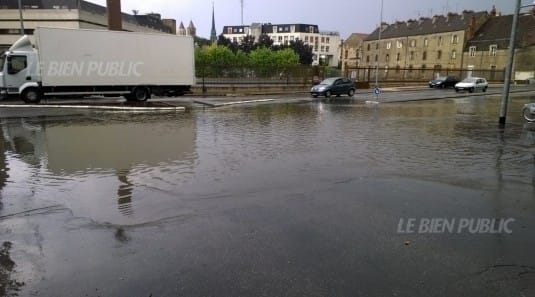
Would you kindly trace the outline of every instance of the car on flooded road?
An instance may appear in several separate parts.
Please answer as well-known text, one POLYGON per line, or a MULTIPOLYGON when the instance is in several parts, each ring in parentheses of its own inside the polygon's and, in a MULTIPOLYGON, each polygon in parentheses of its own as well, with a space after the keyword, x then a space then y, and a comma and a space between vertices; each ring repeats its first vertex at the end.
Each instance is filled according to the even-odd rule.
POLYGON ((455 85, 455 91, 457 92, 464 91, 462 90, 472 93, 479 90, 486 92, 486 91, 488 87, 488 83, 485 78, 475 77, 469 77, 455 85))
POLYGON ((311 95, 315 98, 319 96, 324 96, 328 98, 334 95, 338 96, 343 95, 347 95, 351 97, 355 94, 356 87, 353 81, 349 79, 341 77, 334 77, 330 78, 327 78, 311 89, 311 95))
POLYGON ((433 80, 429 81, 429 84, 428 82, 430 88, 448 88, 453 87, 460 81, 457 77, 453 76, 442 76, 444 77, 439 77, 433 80))

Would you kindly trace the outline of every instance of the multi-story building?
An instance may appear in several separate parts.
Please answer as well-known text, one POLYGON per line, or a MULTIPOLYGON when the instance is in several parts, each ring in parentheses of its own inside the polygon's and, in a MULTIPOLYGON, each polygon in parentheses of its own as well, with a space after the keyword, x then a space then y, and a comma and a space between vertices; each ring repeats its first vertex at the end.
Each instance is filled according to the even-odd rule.
MULTIPOLYGON (((102 6, 81 0, 24 0, 22 14, 23 14, 24 34, 33 35, 34 29, 41 26, 80 29, 106 29, 108 24, 106 8, 102 6)), ((21 34, 21 30, 18 6, 18 0, 3 0, 0 3, 0 52, 4 51, 19 38, 21 34)), ((123 13, 122 17, 123 31, 155 32, 176 33, 176 21, 171 19, 161 19, 160 14, 136 15, 132 15, 123 13)))
POLYGON ((363 43, 363 66, 372 68, 378 65, 381 70, 381 77, 406 79, 423 77, 426 73, 425 69, 433 69, 434 74, 438 75, 447 69, 460 69, 463 64, 463 51, 467 42, 474 36, 476 31, 488 20, 490 14, 485 11, 479 12, 465 11, 460 14, 450 13, 446 16, 438 15, 431 18, 423 18, 390 24, 384 23, 365 39, 363 43), (411 71, 417 68, 421 71, 411 71))
MULTIPOLYGON (((508 61, 509 46, 513 17, 513 15, 500 16, 493 10, 489 19, 475 34, 474 38, 468 41, 463 54, 464 58, 464 67, 470 72, 477 72, 473 75, 484 76, 491 80, 502 80, 504 71, 508 61)), ((513 79, 518 80, 524 80, 535 76, 535 11, 519 16, 519 21, 515 46, 515 61, 513 75, 513 79)))
POLYGON ((347 39, 342 42, 340 50, 340 56, 342 72, 347 76, 354 78, 356 78, 356 72, 349 73, 349 69, 353 69, 357 68, 361 66, 362 53, 362 49, 363 41, 367 38, 368 34, 356 33, 352 33, 347 39))
POLYGON ((338 51, 341 40, 338 32, 332 32, 320 31, 318 25, 302 24, 265 24, 253 23, 252 25, 240 26, 224 26, 223 31, 223 36, 234 42, 240 42, 247 36, 253 36, 258 40, 261 34, 267 34, 273 41, 275 45, 289 44, 291 41, 300 40, 307 44, 312 46, 314 56, 313 59, 313 65, 325 65, 337 67, 339 63, 339 56, 338 51))

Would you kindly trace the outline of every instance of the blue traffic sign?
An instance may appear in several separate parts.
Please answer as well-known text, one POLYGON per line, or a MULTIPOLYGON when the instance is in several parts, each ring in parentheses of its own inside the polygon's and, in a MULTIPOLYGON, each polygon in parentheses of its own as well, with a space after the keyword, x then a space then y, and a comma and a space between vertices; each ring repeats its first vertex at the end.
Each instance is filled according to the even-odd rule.
POLYGON ((375 87, 374 89, 374 93, 375 95, 379 95, 381 92, 381 91, 379 87, 375 87))

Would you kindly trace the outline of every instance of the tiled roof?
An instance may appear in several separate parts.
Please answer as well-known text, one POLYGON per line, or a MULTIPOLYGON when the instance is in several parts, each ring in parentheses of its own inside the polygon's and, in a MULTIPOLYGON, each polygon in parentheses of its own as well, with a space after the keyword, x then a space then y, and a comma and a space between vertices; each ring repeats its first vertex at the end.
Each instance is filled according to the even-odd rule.
MULTIPOLYGON (((475 46, 479 49, 488 49, 490 45, 497 45, 499 49, 505 49, 509 47, 510 38, 513 19, 513 15, 507 15, 505 16, 499 16, 491 17, 476 33, 473 39, 470 40, 467 44, 467 48, 475 46)), ((516 43, 517 47, 529 46, 535 44, 535 16, 531 13, 520 16, 518 25, 516 43)))
MULTIPOLYGON (((383 24, 383 30, 381 33, 381 39, 397 38, 402 37, 422 35, 467 30, 473 16, 477 19, 489 14, 485 11, 478 12, 466 11, 460 14, 451 13, 446 16, 441 15, 430 18, 421 18, 417 20, 409 20, 405 22, 398 22, 391 24, 383 24)), ((379 40, 379 28, 378 28, 366 38, 366 41, 379 40)))
POLYGON ((344 42, 344 44, 354 45, 358 45, 359 43, 367 38, 368 34, 360 33, 352 33, 344 42))

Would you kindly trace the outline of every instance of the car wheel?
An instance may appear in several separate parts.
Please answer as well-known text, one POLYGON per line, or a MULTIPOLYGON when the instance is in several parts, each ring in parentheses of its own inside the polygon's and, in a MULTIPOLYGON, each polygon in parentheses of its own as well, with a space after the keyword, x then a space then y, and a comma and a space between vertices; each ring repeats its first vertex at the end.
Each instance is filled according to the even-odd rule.
POLYGON ((353 97, 355 93, 355 90, 354 89, 350 89, 348 93, 349 98, 350 97, 353 97))
POLYGON ((530 109, 528 107, 524 107, 523 111, 523 115, 526 121, 531 122, 535 122, 535 114, 531 113, 530 109))
POLYGON ((455 91, 458 93, 461 91, 457 88, 455 88, 455 91))
POLYGON ((474 88, 470 88, 469 91, 469 93, 473 93, 474 92, 474 88))
POLYGON ((485 87, 481 90, 484 92, 488 91, 487 90, 487 87, 485 87))
POLYGON ((331 91, 326 91, 325 93, 325 97, 328 98, 330 98, 332 94, 331 91))
POLYGON ((318 94, 312 94, 313 99, 314 98, 317 98, 318 96, 318 94))

